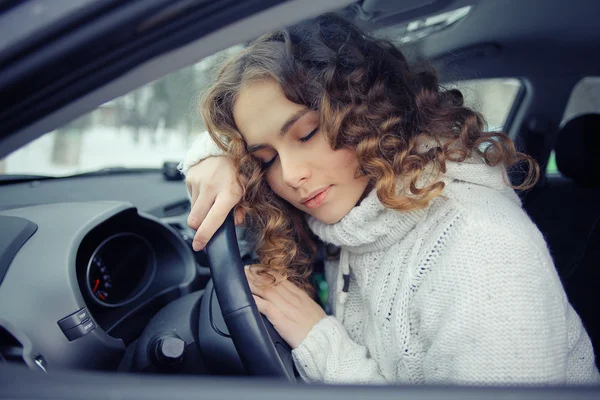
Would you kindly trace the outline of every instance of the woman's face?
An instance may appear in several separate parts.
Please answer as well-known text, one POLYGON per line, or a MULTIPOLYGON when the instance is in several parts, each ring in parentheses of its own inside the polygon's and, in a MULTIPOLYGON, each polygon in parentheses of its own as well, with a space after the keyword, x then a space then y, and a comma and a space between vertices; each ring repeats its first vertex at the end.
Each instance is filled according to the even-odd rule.
POLYGON ((356 205, 366 189, 368 182, 368 177, 354 178, 359 167, 355 151, 348 149, 332 150, 319 129, 319 114, 288 100, 277 82, 267 79, 245 86, 239 93, 233 109, 234 119, 238 129, 246 141, 249 152, 262 161, 268 184, 275 193, 297 208, 328 224, 338 222, 356 205))

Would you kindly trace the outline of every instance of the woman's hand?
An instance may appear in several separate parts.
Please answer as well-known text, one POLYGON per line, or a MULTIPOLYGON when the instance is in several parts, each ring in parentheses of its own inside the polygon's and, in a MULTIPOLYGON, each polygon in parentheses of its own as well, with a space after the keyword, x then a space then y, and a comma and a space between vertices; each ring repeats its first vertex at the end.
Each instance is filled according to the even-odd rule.
POLYGON ((271 323, 284 340, 294 349, 300 345, 314 325, 326 316, 325 312, 306 292, 287 280, 283 280, 273 285, 268 285, 271 281, 268 276, 258 276, 256 268, 246 267, 246 273, 252 293, 259 310, 271 323))
MULTIPOLYGON (((242 196, 242 189, 238 183, 233 162, 225 156, 218 156, 208 158, 190 168, 186 176, 186 185, 191 196, 192 207, 188 219, 188 225, 193 229, 197 230, 193 242, 194 251, 198 251, 205 247, 207 243, 216 231, 222 225, 231 209, 238 204, 242 196)), ((235 221, 236 225, 243 223, 244 214, 240 210, 235 213, 235 221)))

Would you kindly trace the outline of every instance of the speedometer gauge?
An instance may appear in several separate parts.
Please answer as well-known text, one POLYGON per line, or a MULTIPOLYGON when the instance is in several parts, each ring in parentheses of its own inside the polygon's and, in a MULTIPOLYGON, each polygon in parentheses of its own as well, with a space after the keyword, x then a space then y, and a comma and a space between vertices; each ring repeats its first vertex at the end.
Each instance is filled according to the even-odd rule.
POLYGON ((138 298, 150 284, 155 272, 156 262, 154 251, 148 242, 142 236, 132 233, 122 233, 111 236, 101 243, 94 252, 88 264, 86 275, 88 294, 94 301, 104 306, 113 307, 121 306, 138 298))
POLYGON ((90 276, 90 283, 92 287, 92 294, 102 301, 109 301, 109 292, 112 292, 112 280, 109 271, 100 255, 96 255, 91 261, 90 276))

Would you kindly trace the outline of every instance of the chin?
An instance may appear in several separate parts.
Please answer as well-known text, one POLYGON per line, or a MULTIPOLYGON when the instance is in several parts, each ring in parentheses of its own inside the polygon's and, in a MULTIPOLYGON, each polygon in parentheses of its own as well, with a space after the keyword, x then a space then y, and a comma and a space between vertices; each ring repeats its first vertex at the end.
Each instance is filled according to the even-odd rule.
POLYGON ((329 212, 326 210, 319 210, 320 212, 312 214, 311 215, 316 219, 325 224, 330 224, 328 225, 334 224, 340 221, 347 213, 347 212, 342 213, 338 212, 329 212))

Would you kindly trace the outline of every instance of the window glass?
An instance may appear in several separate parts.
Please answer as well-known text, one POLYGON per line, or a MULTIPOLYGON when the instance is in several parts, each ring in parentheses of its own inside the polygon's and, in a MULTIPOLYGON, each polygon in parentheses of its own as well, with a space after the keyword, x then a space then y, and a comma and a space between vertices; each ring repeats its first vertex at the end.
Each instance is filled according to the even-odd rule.
MULTIPOLYGON (((35 174, 57 176, 74 174, 112 167, 137 167, 160 168, 163 162, 180 160, 196 135, 204 129, 197 107, 199 95, 207 88, 223 59, 241 50, 243 46, 235 46, 204 59, 198 63, 180 70, 107 103, 90 113, 58 129, 43 136, 13 153, 0 162, 0 174, 35 174)), ((446 86, 459 88, 464 95, 466 104, 482 113, 486 119, 489 130, 497 131, 502 130, 522 83, 516 79, 483 79, 455 82, 446 86)))
MULTIPOLYGON (((572 91, 564 113, 562 118, 561 127, 572 118, 582 114, 593 113, 600 113, 600 77, 586 77, 577 83, 574 87, 572 91)), ((546 171, 547 174, 559 174, 555 158, 554 150, 550 156, 546 171)))
POLYGON ((205 128, 198 111, 199 96, 208 86, 215 76, 224 59, 241 50, 244 46, 235 46, 208 57, 196 64, 177 71, 102 105, 92 112, 79 118, 64 126, 41 137, 0 160, 0 174, 30 174, 56 176, 68 175, 113 167, 142 168, 160 168, 165 161, 177 161, 181 159, 197 134, 205 128))
POLYGON ((503 78, 501 79, 484 79, 457 81, 445 86, 449 88, 457 88, 462 92, 467 106, 480 112, 485 118, 488 125, 487 129, 490 131, 504 131, 506 120, 514 104, 522 84, 520 80, 513 78, 503 78))

